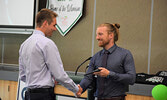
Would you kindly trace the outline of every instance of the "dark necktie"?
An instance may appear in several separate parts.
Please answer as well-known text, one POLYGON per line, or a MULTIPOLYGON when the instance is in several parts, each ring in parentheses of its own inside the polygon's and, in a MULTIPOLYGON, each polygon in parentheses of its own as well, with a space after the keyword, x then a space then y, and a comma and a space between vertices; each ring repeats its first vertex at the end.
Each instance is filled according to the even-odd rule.
MULTIPOLYGON (((99 87, 98 91, 98 95, 100 98, 103 94, 104 90, 104 85, 105 77, 100 77, 99 75, 98 79, 99 78, 98 84, 99 84, 98 88, 99 87)), ((102 57, 102 61, 101 65, 103 66, 100 66, 106 68, 107 64, 107 60, 109 52, 110 51, 105 50, 105 51, 102 57)))

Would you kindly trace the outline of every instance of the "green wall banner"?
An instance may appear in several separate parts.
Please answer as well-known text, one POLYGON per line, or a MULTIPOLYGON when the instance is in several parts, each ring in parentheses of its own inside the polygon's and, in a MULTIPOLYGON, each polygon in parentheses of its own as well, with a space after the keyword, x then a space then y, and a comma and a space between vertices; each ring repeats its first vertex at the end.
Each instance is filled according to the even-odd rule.
POLYGON ((84 0, 48 0, 47 7, 49 9, 50 9, 58 14, 57 20, 57 24, 56 26, 58 30, 61 34, 61 35, 65 36, 70 30, 70 29, 75 25, 82 15, 83 5, 84 0))

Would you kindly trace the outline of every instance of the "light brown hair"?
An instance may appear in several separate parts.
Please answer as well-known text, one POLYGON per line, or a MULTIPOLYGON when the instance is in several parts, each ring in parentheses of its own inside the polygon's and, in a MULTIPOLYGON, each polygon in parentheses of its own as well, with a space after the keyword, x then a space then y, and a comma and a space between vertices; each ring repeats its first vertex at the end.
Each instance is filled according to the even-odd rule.
POLYGON ((52 19, 58 16, 55 12, 54 12, 48 9, 44 8, 40 10, 37 14, 36 19, 37 27, 41 27, 42 24, 45 20, 49 23, 47 24, 52 24, 50 23, 54 20, 52 19))
POLYGON ((114 42, 118 41, 119 35, 119 31, 120 25, 118 23, 112 24, 108 23, 104 23, 102 24, 101 24, 97 27, 105 27, 103 26, 107 27, 108 31, 107 29, 109 35, 110 34, 111 34, 112 31, 114 34, 114 42))

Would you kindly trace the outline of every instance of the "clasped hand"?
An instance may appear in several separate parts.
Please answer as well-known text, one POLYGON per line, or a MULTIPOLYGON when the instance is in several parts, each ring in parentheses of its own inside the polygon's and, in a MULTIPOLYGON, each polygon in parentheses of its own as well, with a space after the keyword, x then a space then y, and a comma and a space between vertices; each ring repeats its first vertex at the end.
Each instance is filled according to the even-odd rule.
MULTIPOLYGON (((107 77, 109 75, 110 71, 105 68, 101 67, 98 68, 102 70, 98 72, 94 72, 93 74, 98 75, 102 77, 107 77)), ((81 86, 78 84, 78 88, 79 88, 78 92, 76 93, 76 97, 80 97, 82 93, 83 90, 81 86)))
POLYGON ((77 93, 76 92, 76 97, 80 97, 82 93, 83 90, 79 84, 77 85, 79 89, 77 93))

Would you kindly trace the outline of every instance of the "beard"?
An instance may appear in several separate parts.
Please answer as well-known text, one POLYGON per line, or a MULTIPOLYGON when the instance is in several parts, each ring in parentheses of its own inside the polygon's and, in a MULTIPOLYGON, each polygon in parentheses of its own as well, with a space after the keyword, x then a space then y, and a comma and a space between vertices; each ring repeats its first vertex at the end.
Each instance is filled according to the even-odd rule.
POLYGON ((52 32, 47 32, 46 37, 50 38, 52 36, 52 32))
POLYGON ((98 40, 98 43, 99 47, 104 47, 109 44, 109 40, 104 41, 106 40, 98 40))

